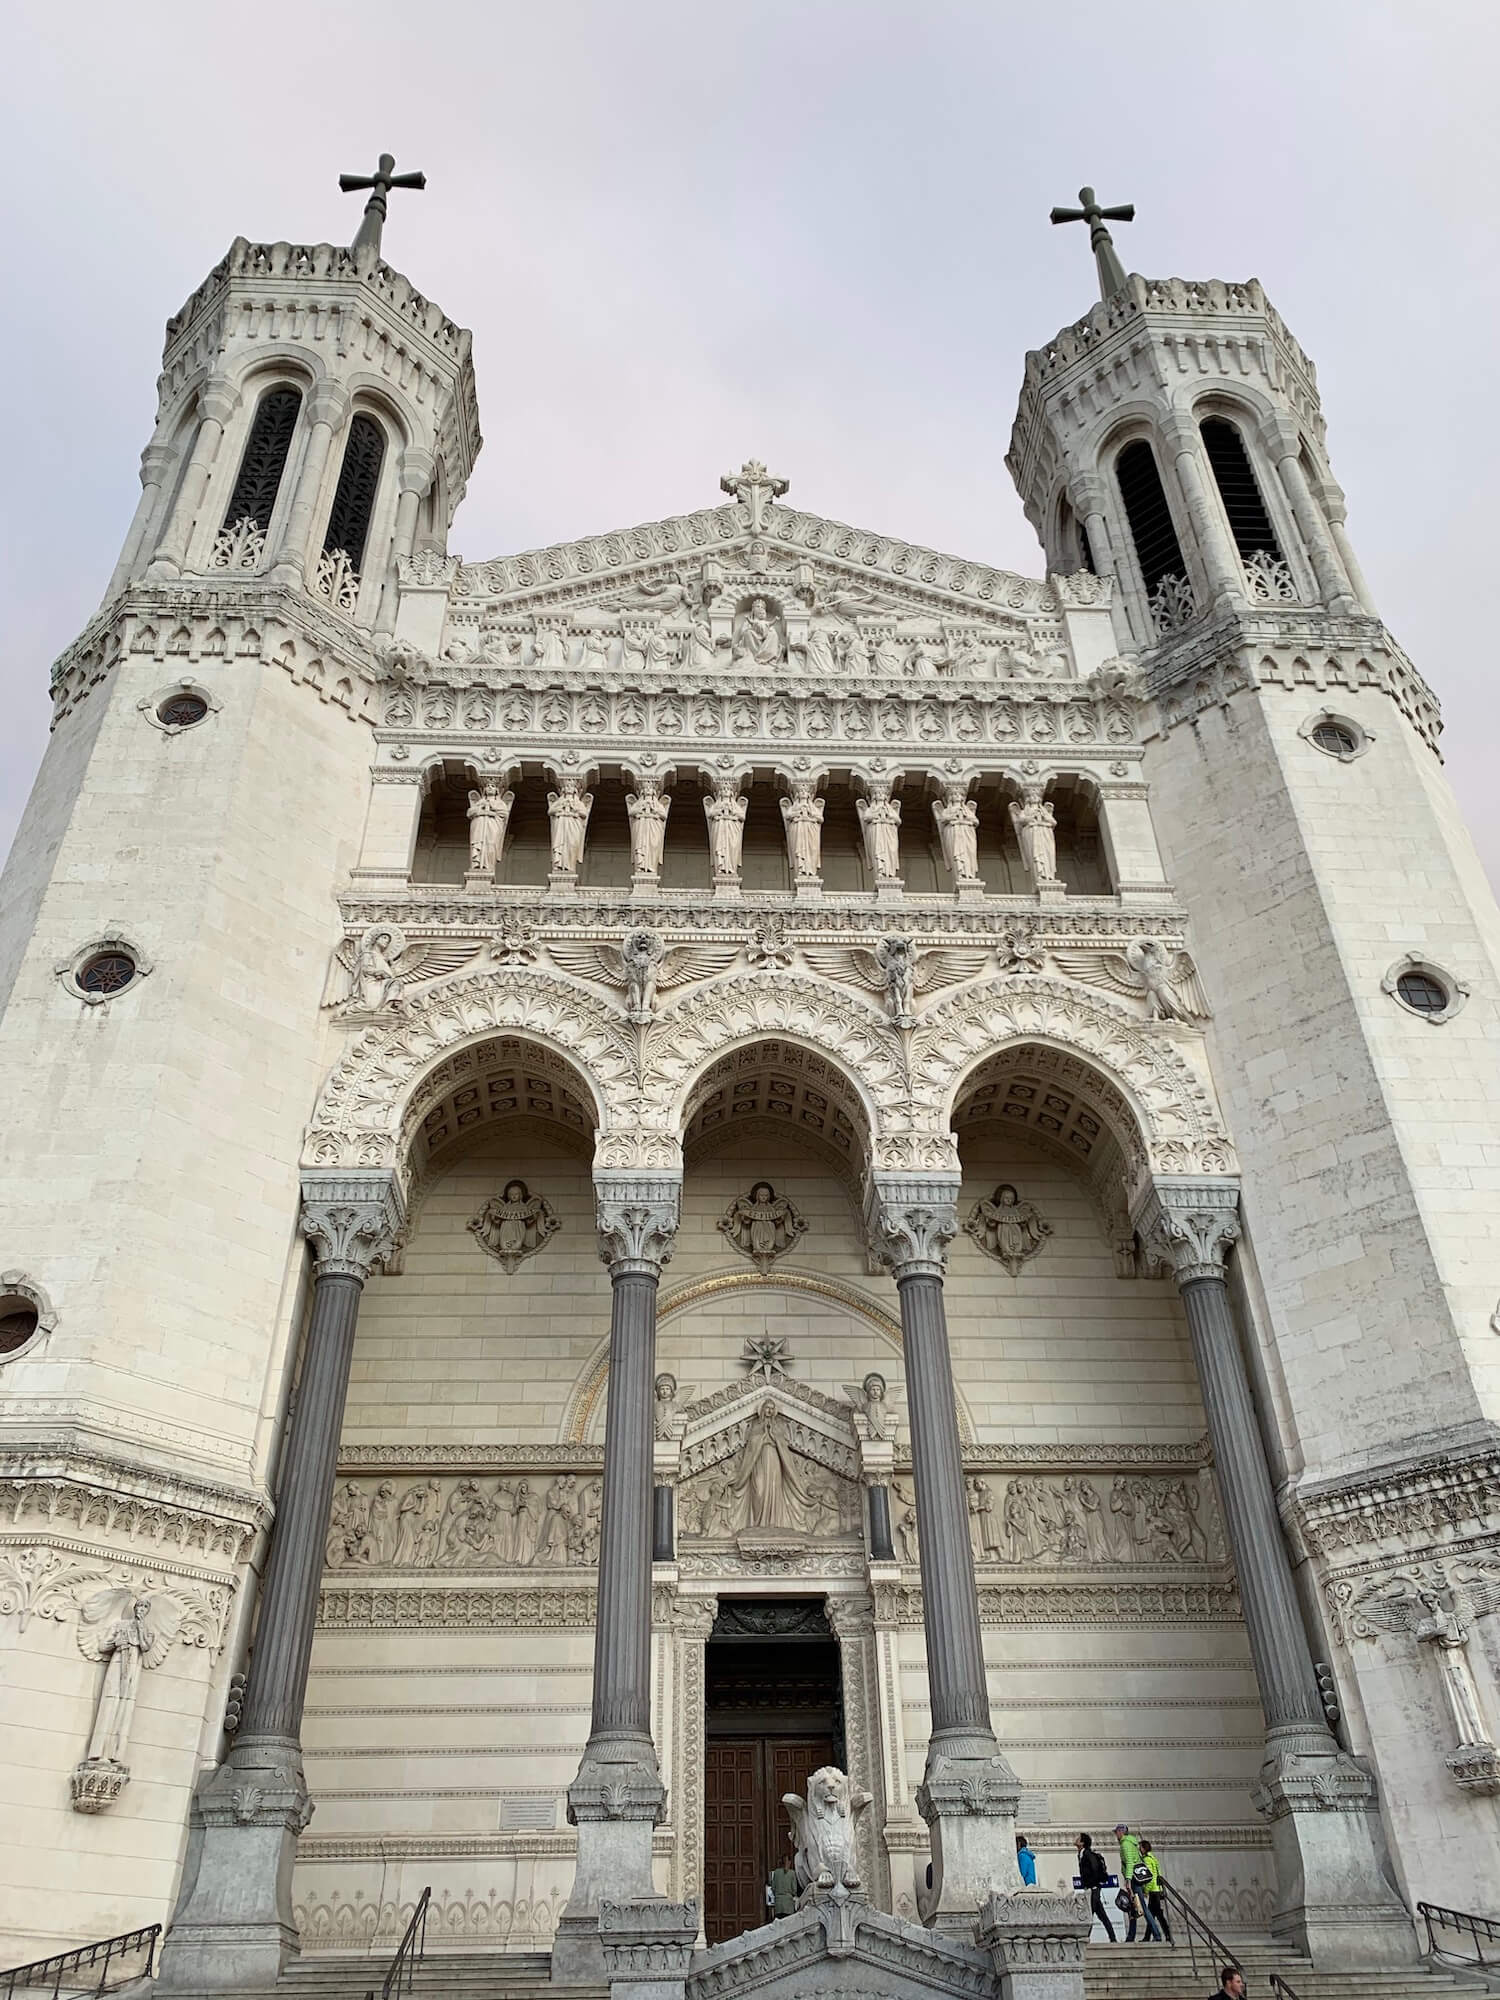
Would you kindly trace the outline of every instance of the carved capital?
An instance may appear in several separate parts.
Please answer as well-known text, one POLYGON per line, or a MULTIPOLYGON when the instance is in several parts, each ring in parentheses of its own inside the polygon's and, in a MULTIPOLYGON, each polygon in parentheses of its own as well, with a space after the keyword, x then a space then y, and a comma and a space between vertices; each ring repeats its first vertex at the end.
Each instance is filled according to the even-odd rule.
POLYGON ((363 1283, 393 1250, 405 1221, 405 1208, 395 1176, 385 1173, 353 1174, 310 1172, 303 1174, 301 1229, 312 1245, 319 1275, 351 1276, 363 1283))
POLYGON ((659 1176, 595 1174, 596 1214, 601 1259, 609 1266, 612 1277, 632 1273, 657 1277, 670 1258, 680 1215, 681 1180, 659 1176))
POLYGON ((431 486, 435 471, 435 460, 432 453, 419 446, 407 446, 402 452, 400 466, 400 491, 424 495, 431 486))
POLYGON ((202 421, 215 423, 222 427, 229 422, 240 402, 239 390, 224 376, 213 376, 202 388, 199 398, 199 414, 202 421))
POLYGON ((874 1176, 870 1181, 866 1202, 866 1219, 872 1256, 897 1279, 910 1275, 944 1275, 947 1246, 959 1231, 956 1206, 960 1183, 957 1176, 936 1175, 874 1176))
POLYGON ((1157 1257, 1170 1266, 1179 1286, 1198 1278, 1223 1279, 1227 1253, 1240 1236, 1238 1183, 1231 1180, 1155 1180, 1136 1203, 1133 1219, 1142 1240, 1157 1257))
POLYGON ((336 430, 342 423, 349 409, 350 399, 349 391, 340 383, 325 380, 315 388, 309 399, 308 412, 309 422, 313 425, 322 424, 336 430))

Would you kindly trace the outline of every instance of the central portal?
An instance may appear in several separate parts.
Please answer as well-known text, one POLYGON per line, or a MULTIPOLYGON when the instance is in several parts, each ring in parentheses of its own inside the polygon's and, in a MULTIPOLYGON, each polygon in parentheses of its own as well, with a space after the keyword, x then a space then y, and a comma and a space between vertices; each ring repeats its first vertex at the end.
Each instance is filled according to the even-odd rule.
POLYGON ((766 1887, 773 1867, 791 1862, 790 1821, 781 1801, 785 1792, 806 1792, 806 1780, 816 1768, 844 1762, 839 1653, 820 1599, 722 1599, 705 1655, 704 1922, 708 1944, 721 1942, 769 1921, 766 1887))

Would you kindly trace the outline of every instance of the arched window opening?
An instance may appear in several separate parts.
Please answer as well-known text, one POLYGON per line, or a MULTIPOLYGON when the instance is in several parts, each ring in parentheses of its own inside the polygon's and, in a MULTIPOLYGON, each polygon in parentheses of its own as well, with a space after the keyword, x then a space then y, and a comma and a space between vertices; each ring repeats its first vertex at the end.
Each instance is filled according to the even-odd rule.
POLYGON ((1166 580, 1186 591, 1186 567, 1154 455, 1148 442, 1138 438, 1127 445, 1116 460, 1116 477, 1146 592, 1159 626, 1169 622, 1160 617, 1161 587, 1166 580))
POLYGON ((223 518, 223 529, 227 532, 248 521, 263 537, 268 530, 290 451, 303 396, 295 386, 281 385, 268 389, 257 404, 235 485, 223 518))
POLYGON ((324 556, 343 554, 352 573, 359 575, 372 520, 385 449, 385 436, 379 424, 361 412, 352 421, 323 545, 324 556))
POLYGON ((1258 556, 1280 565, 1284 558, 1265 507, 1239 428, 1221 416, 1209 416, 1201 422, 1200 431, 1235 544, 1242 561, 1248 566, 1258 556))

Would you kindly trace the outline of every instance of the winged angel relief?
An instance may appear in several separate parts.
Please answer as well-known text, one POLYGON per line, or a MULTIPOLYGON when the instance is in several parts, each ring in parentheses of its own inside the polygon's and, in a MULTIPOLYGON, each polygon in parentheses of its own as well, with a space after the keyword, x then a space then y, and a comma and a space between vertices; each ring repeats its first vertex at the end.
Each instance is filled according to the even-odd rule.
POLYGON ((602 942, 550 942, 547 948, 552 959, 565 971, 625 991, 627 1018, 636 1023, 648 1023, 654 1014, 658 990, 708 978, 726 970, 740 954, 741 944, 689 944, 668 948, 659 934, 645 929, 628 933, 620 946, 602 942))
POLYGON ((1407 1632, 1436 1657, 1457 1743, 1444 1760, 1457 1783, 1468 1792, 1491 1793, 1500 1790, 1500 1753, 1468 1652, 1474 1620, 1500 1611, 1500 1579, 1488 1568, 1459 1568, 1450 1573, 1418 1567, 1345 1598, 1340 1607, 1349 1632, 1358 1639, 1407 1632))
POLYGON ((438 940, 408 944, 403 931, 396 925, 371 925, 357 938, 346 938, 336 948, 329 995, 324 1004, 346 1014, 399 1010, 409 988, 456 970, 474 956, 479 946, 472 940, 438 940))
POLYGON ((1056 967, 1067 977, 1146 1002, 1148 1020, 1199 1023, 1210 1018, 1207 1000, 1190 956, 1184 951, 1167 952, 1158 940, 1147 938, 1131 942, 1122 953, 1094 950, 1052 952, 1056 967))
POLYGON ((138 1591, 128 1586, 111 1586, 86 1599, 80 1606, 76 1640, 85 1658, 105 1665, 86 1757, 75 1770, 72 1786, 74 1809, 89 1813, 102 1811, 115 1801, 130 1775, 127 1759, 131 1726, 142 1672, 159 1666, 168 1654, 184 1621, 184 1610, 169 1596, 138 1591))
POLYGON ((982 973, 991 956, 988 949, 942 948, 919 951, 908 936, 894 932, 880 939, 874 947, 806 947, 804 954, 810 966, 830 977, 857 983, 883 995, 890 1018, 897 1027, 908 1028, 915 1024, 915 1001, 918 996, 982 973))

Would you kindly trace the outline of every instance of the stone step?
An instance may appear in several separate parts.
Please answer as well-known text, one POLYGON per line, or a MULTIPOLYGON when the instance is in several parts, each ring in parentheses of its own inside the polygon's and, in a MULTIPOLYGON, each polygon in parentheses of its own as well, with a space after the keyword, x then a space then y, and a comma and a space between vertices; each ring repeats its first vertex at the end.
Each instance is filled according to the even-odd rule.
MULTIPOLYGON (((1309 1961, 1274 1945, 1229 1943, 1245 1973, 1249 2000, 1273 2000, 1269 1974, 1276 1971, 1294 1990, 1298 2000, 1441 2000, 1441 1996, 1472 1992, 1474 1988, 1445 1971, 1422 1966, 1353 1972, 1318 1970, 1309 1961)), ((1115 1946, 1091 1941, 1085 1969, 1086 2000, 1203 2000, 1217 1985, 1218 1958, 1201 1944, 1197 1947, 1195 1974, 1193 1956, 1183 1941, 1174 1946, 1115 1946)))
MULTIPOLYGON (((556 1990, 550 1984, 550 1956, 544 1953, 456 1953, 430 1950, 415 1968, 410 1989, 412 2000, 555 2000, 556 1990)), ((363 2000, 371 1991, 378 1996, 390 1964, 390 1955, 317 1953, 305 1955, 289 1966, 273 1989, 239 1996, 239 2000, 363 2000)), ((570 1987, 568 2000, 609 2000, 607 1985, 570 1987)))

